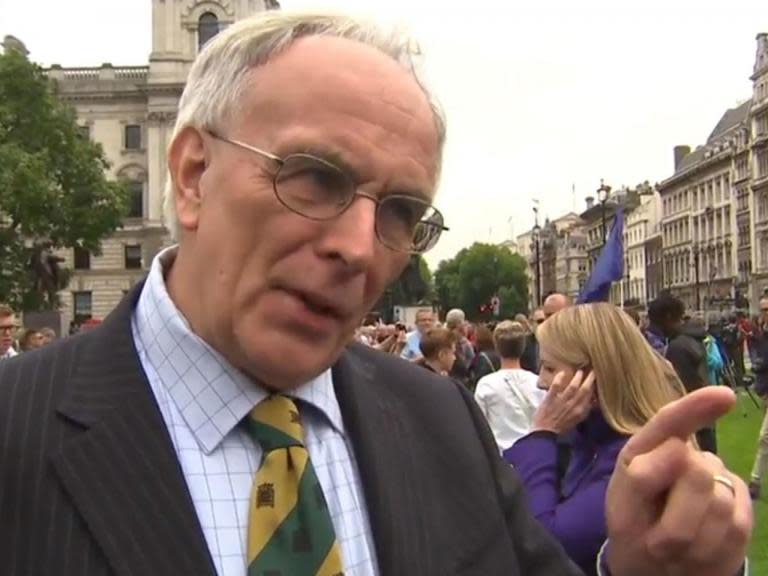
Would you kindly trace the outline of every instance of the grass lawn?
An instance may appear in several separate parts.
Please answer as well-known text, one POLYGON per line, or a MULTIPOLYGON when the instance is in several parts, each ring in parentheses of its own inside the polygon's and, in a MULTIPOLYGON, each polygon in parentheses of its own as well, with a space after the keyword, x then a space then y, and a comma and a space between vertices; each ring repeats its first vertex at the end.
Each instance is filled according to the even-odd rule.
MULTIPOLYGON (((762 418, 762 414, 745 394, 740 393, 737 408, 718 422, 718 451, 730 470, 739 475, 748 482, 756 450, 757 438, 762 418)), ((762 500, 756 501, 754 511, 756 524, 749 556, 751 560, 751 576, 768 576, 768 480, 764 479, 762 500)))

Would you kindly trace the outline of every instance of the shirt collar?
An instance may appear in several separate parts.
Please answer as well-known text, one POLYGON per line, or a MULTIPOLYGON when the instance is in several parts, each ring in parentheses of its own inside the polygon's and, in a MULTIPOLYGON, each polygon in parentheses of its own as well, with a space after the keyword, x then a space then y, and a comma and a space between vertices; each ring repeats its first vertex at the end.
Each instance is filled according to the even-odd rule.
POLYGON ((4 354, 0 355, 0 359, 9 359, 14 357, 18 354, 14 348, 10 347, 4 354))
MULTIPOLYGON (((145 357, 157 374, 160 386, 167 392, 202 450, 207 454, 211 453, 248 413, 251 409, 268 396, 269 392, 232 365, 220 354, 192 331, 187 321, 171 299, 166 288, 164 274, 174 262, 177 246, 163 250, 155 258, 133 315, 134 332, 138 349, 144 351, 145 357)), ((345 434, 340 408, 334 390, 331 370, 329 369, 312 380, 291 391, 288 395, 306 402, 321 412, 339 433, 345 434)))

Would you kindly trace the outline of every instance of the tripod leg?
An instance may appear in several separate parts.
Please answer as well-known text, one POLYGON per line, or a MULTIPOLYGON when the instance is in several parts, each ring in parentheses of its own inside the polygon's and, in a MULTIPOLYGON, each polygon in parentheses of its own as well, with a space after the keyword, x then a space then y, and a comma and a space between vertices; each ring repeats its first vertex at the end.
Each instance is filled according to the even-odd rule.
POLYGON ((760 409, 760 405, 754 394, 749 387, 745 387, 745 389, 752 402, 759 411, 760 409))

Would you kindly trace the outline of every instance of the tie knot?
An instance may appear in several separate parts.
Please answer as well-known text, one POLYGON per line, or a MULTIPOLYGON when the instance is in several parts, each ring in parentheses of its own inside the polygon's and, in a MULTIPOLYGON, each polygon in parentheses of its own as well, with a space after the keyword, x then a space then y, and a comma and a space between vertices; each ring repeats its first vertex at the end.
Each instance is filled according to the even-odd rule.
POLYGON ((271 395, 264 400, 251 410, 246 420, 247 428, 253 438, 258 442, 265 454, 276 449, 294 446, 303 446, 303 431, 300 421, 298 410, 293 400, 285 396, 279 395, 271 395))

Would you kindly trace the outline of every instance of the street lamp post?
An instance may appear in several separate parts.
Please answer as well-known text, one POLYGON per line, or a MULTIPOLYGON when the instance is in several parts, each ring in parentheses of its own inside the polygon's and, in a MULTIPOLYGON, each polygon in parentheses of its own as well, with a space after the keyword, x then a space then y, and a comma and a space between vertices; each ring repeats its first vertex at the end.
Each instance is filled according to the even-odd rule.
POLYGON ((536 287, 536 306, 539 307, 542 305, 541 274, 541 266, 540 243, 540 235, 541 229, 537 221, 533 229, 533 234, 534 244, 533 248, 535 251, 535 265, 536 287))
POLYGON ((712 297, 711 295, 712 287, 713 282, 717 276, 717 267, 714 262, 715 258, 715 254, 717 249, 715 245, 710 245, 707 247, 709 266, 709 276, 707 290, 707 297, 708 305, 710 305, 712 297))
POLYGON ((698 243, 694 243, 691 252, 694 258, 695 280, 696 311, 700 311, 700 289, 699 285, 700 281, 700 275, 699 260, 700 248, 698 243))
POLYGON ((600 181, 600 186, 597 190, 598 199, 601 205, 602 225, 602 242, 604 246, 607 239, 606 206, 606 204, 611 192, 611 187, 605 184, 603 178, 600 181))

